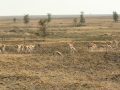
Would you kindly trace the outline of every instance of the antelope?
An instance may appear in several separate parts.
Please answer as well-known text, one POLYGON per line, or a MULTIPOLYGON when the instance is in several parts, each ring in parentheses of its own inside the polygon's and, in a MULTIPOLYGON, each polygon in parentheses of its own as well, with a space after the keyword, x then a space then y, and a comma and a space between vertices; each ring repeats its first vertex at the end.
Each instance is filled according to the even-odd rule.
POLYGON ((25 50, 25 53, 32 53, 34 48, 35 48, 35 45, 26 45, 28 46, 24 46, 25 50))
POLYGON ((76 47, 71 46, 70 49, 70 53, 74 53, 78 51, 74 48, 76 47))
POLYGON ((23 52, 24 54, 25 50, 25 46, 23 44, 21 47, 21 52, 23 52))
POLYGON ((29 45, 25 46, 24 45, 25 53, 31 53, 30 50, 30 49, 29 45))
POLYGON ((35 47, 35 45, 29 45, 30 51, 30 53, 33 52, 33 51, 35 47))
POLYGON ((114 50, 113 49, 111 45, 106 45, 106 52, 114 50))
POLYGON ((118 46, 118 43, 120 43, 116 40, 115 39, 112 43, 112 47, 115 48, 119 47, 118 46))
POLYGON ((54 55, 54 59, 63 59, 63 56, 61 52, 57 51, 56 51, 52 54, 54 55))
POLYGON ((88 48, 90 50, 96 50, 97 49, 97 45, 93 43, 89 43, 88 48))
POLYGON ((68 43, 68 51, 69 49, 70 53, 74 53, 77 52, 77 51, 73 45, 74 44, 68 43))
POLYGON ((0 52, 4 53, 5 51, 5 44, 1 44, 3 45, 0 45, 0 52))
POLYGON ((71 47, 73 47, 73 44, 69 43, 67 44, 71 47))
POLYGON ((17 48, 17 52, 20 53, 24 52, 24 46, 25 45, 21 44, 16 46, 19 48, 17 48))
POLYGON ((19 53, 21 50, 21 45, 17 45, 17 52, 19 53))

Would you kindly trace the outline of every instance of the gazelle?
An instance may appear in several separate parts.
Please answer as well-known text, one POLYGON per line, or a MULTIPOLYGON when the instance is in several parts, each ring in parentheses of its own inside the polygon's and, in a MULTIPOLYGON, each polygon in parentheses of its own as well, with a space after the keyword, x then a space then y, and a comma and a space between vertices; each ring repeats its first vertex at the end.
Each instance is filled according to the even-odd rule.
POLYGON ((120 43, 116 40, 115 40, 113 41, 111 47, 112 45, 113 49, 117 50, 119 46, 118 44, 120 43))
POLYGON ((96 50, 97 49, 97 45, 93 43, 89 43, 88 46, 88 50, 96 50))
POLYGON ((113 49, 111 45, 106 45, 106 52, 111 51, 109 52, 113 51, 113 49))
POLYGON ((17 52, 19 53, 21 50, 21 45, 17 45, 17 52))
POLYGON ((73 47, 73 44, 69 43, 67 44, 71 47, 73 47))
POLYGON ((32 53, 35 47, 35 45, 26 45, 28 46, 24 46, 25 50, 25 53, 32 53))
POLYGON ((29 45, 25 46, 24 45, 25 53, 30 53, 30 49, 29 45))
POLYGON ((17 46, 17 52, 19 53, 23 53, 24 51, 24 45, 22 44, 18 45, 17 46))
POLYGON ((77 51, 73 45, 74 44, 68 43, 68 49, 70 53, 74 53, 77 52, 77 51))
POLYGON ((4 53, 5 51, 5 44, 1 44, 0 47, 0 52, 4 53))
POLYGON ((57 58, 57 60, 60 59, 58 60, 63 59, 63 56, 61 52, 57 51, 56 51, 53 53, 55 61, 57 58))
POLYGON ((29 45, 30 51, 30 53, 32 53, 35 47, 35 45, 29 45))
POLYGON ((119 42, 116 40, 115 39, 112 43, 113 47, 117 47, 119 42))
POLYGON ((78 51, 74 48, 76 47, 71 46, 70 49, 70 53, 74 53, 78 51))

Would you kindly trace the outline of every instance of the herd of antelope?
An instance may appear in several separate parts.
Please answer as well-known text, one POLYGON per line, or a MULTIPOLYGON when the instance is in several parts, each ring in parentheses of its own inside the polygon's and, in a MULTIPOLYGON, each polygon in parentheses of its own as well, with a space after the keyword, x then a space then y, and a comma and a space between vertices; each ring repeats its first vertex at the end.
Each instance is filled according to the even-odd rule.
MULTIPOLYGON (((67 43, 67 49, 71 55, 72 54, 73 54, 77 52, 76 48, 74 47, 72 43, 67 43)), ((52 54, 54 55, 54 59, 63 59, 63 54, 61 52, 57 51, 56 51, 52 54)))
MULTIPOLYGON (((93 43, 89 43, 88 46, 88 51, 94 51, 101 50, 99 51, 104 50, 107 52, 111 51, 116 50, 119 48, 119 44, 118 46, 119 42, 116 40, 114 40, 114 42, 113 40, 109 46, 108 44, 106 45, 97 46, 97 45, 93 43)), ((17 49, 16 52, 20 54, 21 53, 27 53, 25 54, 29 53, 33 53, 35 48, 36 48, 36 45, 27 45, 19 44, 21 45, 17 45, 17 49)), ((72 54, 73 54, 77 52, 76 48, 74 47, 72 43, 67 43, 67 49, 71 55, 72 54)), ((63 58, 63 54, 59 51, 55 51, 54 54, 53 52, 54 58, 63 58)), ((0 47, 0 53, 4 53, 5 51, 5 44, 1 44, 0 47)))
MULTIPOLYGON (((108 44, 106 45, 97 46, 97 45, 93 43, 89 43, 88 46, 88 51, 102 51, 111 52, 118 49, 119 47, 119 42, 117 40, 113 40, 110 44, 109 46, 108 44)), ((67 46, 68 51, 72 54, 76 53, 77 51, 75 47, 72 45, 74 44, 68 43, 67 46)), ((63 59, 63 56, 61 52, 57 51, 55 51, 53 55, 55 56, 55 58, 63 59)))
MULTIPOLYGON (((21 54, 35 53, 34 52, 37 46, 39 46, 40 49, 40 45, 29 45, 20 44, 18 45, 17 46, 16 53, 21 54)), ((67 49, 71 55, 72 54, 73 54, 77 52, 76 48, 72 45, 74 44, 68 43, 67 44, 67 49)), ((53 54, 54 58, 61 58, 62 60, 63 56, 62 53, 59 51, 55 51, 53 54)), ((1 44, 0 47, 0 53, 4 53, 6 49, 7 50, 6 48, 5 50, 5 44, 1 44)), ((37 47, 37 49, 38 49, 38 48, 37 47)))
POLYGON ((97 45, 93 43, 89 43, 88 48, 89 51, 102 51, 111 52, 118 49, 119 47, 119 42, 116 40, 113 41, 108 45, 109 44, 98 46, 97 45))
POLYGON ((21 44, 17 46, 17 52, 20 53, 32 53, 35 47, 35 45, 25 45, 21 44))

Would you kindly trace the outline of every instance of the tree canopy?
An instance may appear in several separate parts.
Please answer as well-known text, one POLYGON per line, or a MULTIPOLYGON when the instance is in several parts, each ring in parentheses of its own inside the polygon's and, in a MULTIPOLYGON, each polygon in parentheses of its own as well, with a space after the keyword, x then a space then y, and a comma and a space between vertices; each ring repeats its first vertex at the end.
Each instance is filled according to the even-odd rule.
POLYGON ((119 17, 116 11, 113 11, 113 18, 115 22, 117 22, 119 17))
POLYGON ((24 19, 23 19, 25 24, 27 25, 29 23, 29 19, 30 19, 28 14, 26 15, 24 15, 24 19))
POLYGON ((81 23, 85 23, 84 12, 82 10, 80 17, 80 21, 81 23))
POLYGON ((16 22, 16 18, 13 18, 13 21, 16 22))

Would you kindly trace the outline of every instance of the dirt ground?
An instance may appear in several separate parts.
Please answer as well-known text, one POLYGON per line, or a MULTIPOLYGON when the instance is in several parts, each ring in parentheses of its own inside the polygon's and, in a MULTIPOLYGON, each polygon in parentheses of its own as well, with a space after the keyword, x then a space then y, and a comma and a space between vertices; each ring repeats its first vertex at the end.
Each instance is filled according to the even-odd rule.
MULTIPOLYGON (((27 35, 25 42, 26 45, 34 44, 36 45, 40 44, 39 51, 35 49, 33 53, 29 54, 28 52, 27 54, 21 53, 17 53, 17 45, 19 44, 23 44, 23 36, 19 36, 22 34, 26 33, 26 32, 18 34, 17 32, 10 32, 9 29, 13 29, 14 23, 10 20, 4 20, 0 22, 1 37, 5 36, 5 41, 1 39, 1 44, 5 44, 6 46, 6 50, 5 52, 0 54, 0 90, 119 90, 120 88, 120 49, 119 47, 115 50, 109 52, 103 51, 89 51, 88 48, 88 43, 90 42, 94 43, 99 46, 101 45, 105 45, 109 44, 115 39, 119 41, 119 35, 120 31, 119 22, 115 24, 111 18, 112 17, 86 17, 86 26, 76 27, 71 27, 73 18, 63 19, 54 19, 52 20, 47 28, 48 32, 53 32, 57 34, 53 35, 48 35, 44 41, 42 37, 35 36, 33 37, 27 34, 26 37, 27 35), (68 42, 73 43, 74 47, 77 49, 77 53, 71 54, 67 48, 67 44, 68 42), (63 55, 63 59, 58 59, 60 58, 55 59, 53 55, 54 50, 55 51, 60 51, 63 55), (77 37, 70 36, 73 35, 77 37), (14 35, 18 35, 17 37, 14 35), (107 35, 105 34, 108 33, 107 35), (4 34, 3 36, 1 35, 4 34)), ((28 29, 27 33, 32 34, 30 33, 31 31, 33 35, 38 30, 35 26, 37 25, 36 24, 39 19, 35 19, 30 22, 28 26, 29 30, 28 29)), ((19 30, 24 30, 24 25, 22 21, 23 20, 18 20, 16 24, 19 28, 19 30)))

